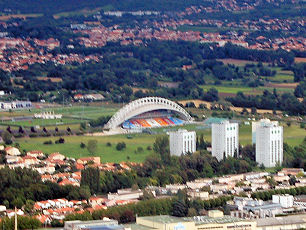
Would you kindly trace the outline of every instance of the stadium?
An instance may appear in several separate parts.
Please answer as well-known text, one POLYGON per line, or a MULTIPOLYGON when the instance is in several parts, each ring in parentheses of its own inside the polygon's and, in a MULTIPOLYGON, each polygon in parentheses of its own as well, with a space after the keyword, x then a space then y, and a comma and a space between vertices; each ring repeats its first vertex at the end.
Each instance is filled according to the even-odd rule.
POLYGON ((193 118, 188 114, 188 112, 176 103, 167 99, 159 97, 146 97, 131 102, 123 107, 116 113, 113 116, 104 127, 106 129, 114 129, 118 128, 129 129, 136 129, 151 128, 172 126, 181 125, 185 123, 193 122, 193 118))

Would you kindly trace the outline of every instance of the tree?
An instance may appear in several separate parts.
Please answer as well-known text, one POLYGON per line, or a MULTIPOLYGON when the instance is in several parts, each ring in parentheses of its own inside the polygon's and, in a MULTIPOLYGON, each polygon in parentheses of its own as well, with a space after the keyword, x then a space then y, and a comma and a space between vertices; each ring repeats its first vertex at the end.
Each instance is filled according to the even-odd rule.
POLYGON ((80 125, 80 130, 86 130, 86 122, 81 122, 80 125))
POLYGON ((118 144, 117 142, 116 149, 116 150, 120 151, 126 148, 126 146, 125 142, 119 142, 118 144))
POLYGON ((100 192, 100 172, 98 168, 95 168, 89 167, 85 169, 81 171, 82 178, 81 179, 81 187, 83 187, 84 191, 84 195, 82 192, 82 196, 88 195, 86 189, 87 188, 82 186, 88 186, 92 195, 93 194, 100 192))
POLYGON ((188 212, 188 208, 184 202, 180 200, 176 200, 173 204, 173 216, 181 217, 185 217, 186 216, 188 212))
POLYGON ((188 217, 198 216, 196 215, 198 215, 196 209, 194 208, 189 208, 188 211, 188 215, 187 213, 188 217))
POLYGON ((24 207, 24 211, 29 214, 32 214, 33 213, 33 209, 35 202, 32 200, 26 200, 25 206, 24 207))
POLYGON ((136 219, 134 214, 132 210, 126 210, 121 214, 120 218, 120 222, 123 223, 128 223, 135 222, 135 218, 136 219))
MULTIPOLYGON (((22 230, 29 229, 36 229, 42 226, 41 222, 38 219, 30 217, 24 216, 18 216, 17 220, 18 224, 18 229, 22 230)), ((6 218, 3 218, 0 224, 0 228, 3 229, 14 229, 14 218, 10 218, 4 217, 6 218)))
POLYGON ((21 197, 19 197, 15 198, 12 202, 12 205, 15 207, 20 208, 18 209, 22 208, 23 204, 24 206, 24 202, 21 197))
POLYGON ((2 134, 2 138, 5 144, 9 145, 12 144, 12 134, 7 131, 4 131, 2 134))
POLYGON ((169 140, 167 136, 161 136, 156 138, 154 144, 153 143, 153 148, 154 152, 160 155, 162 160, 166 165, 170 163, 170 155, 169 144, 169 140))
POLYGON ((295 176, 290 176, 289 183, 291 185, 295 185, 295 184, 297 181, 295 176))
POLYGON ((98 148, 97 143, 98 143, 97 140, 89 140, 87 144, 87 149, 89 153, 93 155, 94 154, 97 152, 97 146, 98 148))
POLYGON ((139 186, 137 184, 133 184, 131 188, 134 192, 135 191, 139 189, 139 186))

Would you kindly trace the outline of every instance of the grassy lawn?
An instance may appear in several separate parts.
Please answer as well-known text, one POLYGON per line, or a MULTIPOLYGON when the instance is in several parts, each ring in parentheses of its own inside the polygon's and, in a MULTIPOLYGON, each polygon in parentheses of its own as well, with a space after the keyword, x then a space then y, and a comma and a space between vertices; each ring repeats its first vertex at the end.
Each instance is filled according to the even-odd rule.
MULTIPOLYGON (((34 119, 27 121, 4 121, 3 124, 14 125, 26 127, 37 126, 37 125, 42 127, 43 126, 58 125, 62 125, 74 123, 79 123, 82 121, 79 119, 64 118, 60 119, 52 119, 48 120, 44 119, 34 119)), ((0 123, 1 125, 1 121, 0 123)))
MULTIPOLYGON (((237 94, 240 91, 248 95, 254 95, 263 94, 261 93, 265 90, 268 90, 272 92, 275 87, 259 87, 253 88, 249 87, 245 87, 237 85, 203 85, 201 86, 204 90, 208 90, 211 88, 215 88, 217 89, 219 93, 233 94, 237 94)), ((277 91, 280 92, 284 93, 288 92, 292 92, 295 90, 292 88, 280 88, 276 87, 277 91)))
POLYGON ((137 162, 141 162, 154 150, 147 150, 147 146, 152 146, 156 137, 151 135, 145 134, 134 134, 132 139, 128 139, 126 135, 107 136, 101 137, 77 136, 70 136, 64 137, 65 141, 65 144, 60 144, 44 145, 43 142, 47 140, 52 140, 53 142, 60 137, 37 138, 25 139, 21 139, 17 141, 20 145, 21 149, 30 150, 40 150, 47 153, 59 152, 69 157, 79 158, 82 157, 91 156, 91 155, 86 148, 80 148, 80 143, 88 144, 88 141, 93 139, 98 141, 98 151, 93 155, 101 157, 102 162, 117 162, 128 161, 128 156, 130 157, 129 161, 137 162), (116 150, 116 144, 123 141, 126 143, 126 149, 119 151, 116 150), (139 153, 135 153, 138 147, 143 147, 143 152, 139 153), (110 147, 106 146, 107 141, 113 145, 110 147))
POLYGON ((275 82, 284 83, 282 82, 287 82, 289 83, 294 82, 294 78, 293 75, 288 74, 284 73, 278 73, 273 77, 269 78, 270 81, 275 82))
POLYGON ((240 91, 244 93, 253 94, 259 94, 258 89, 256 88, 247 87, 239 86, 233 86, 227 85, 229 86, 217 85, 202 85, 201 87, 205 90, 209 90, 211 88, 215 88, 217 89, 219 93, 228 93, 235 94, 240 91))
POLYGON ((63 114, 64 116, 68 116, 80 118, 91 119, 95 119, 101 116, 112 115, 123 105, 114 105, 108 106, 104 105, 100 106, 84 106, 76 105, 78 106, 64 107, 47 108, 41 109, 36 109, 36 108, 28 110, 15 110, 11 112, 0 112, 0 118, 3 117, 29 116, 35 114, 33 113, 38 113, 46 111, 51 111, 57 114, 63 114))
MULTIPOLYGON (((147 150, 148 145, 152 147, 156 137, 165 133, 170 130, 176 130, 180 127, 173 127, 171 128, 163 128, 153 129, 157 133, 153 135, 145 134, 132 134, 132 139, 128 139, 126 135, 102 136, 98 137, 80 136, 69 136, 65 137, 65 144, 44 145, 43 142, 47 140, 51 140, 54 142, 58 137, 35 138, 27 139, 19 139, 15 140, 21 145, 21 149, 30 150, 40 150, 46 153, 59 152, 69 157, 79 158, 91 155, 86 148, 80 148, 80 142, 87 144, 89 139, 94 139, 98 141, 98 151, 93 155, 100 156, 103 162, 116 162, 127 161, 129 155, 129 161, 137 162, 141 162, 154 150, 147 150), (127 147, 124 151, 117 151, 115 147, 117 143, 124 141, 127 147), (144 148, 142 153, 135 153, 138 147, 144 148), (109 141, 113 145, 110 147, 105 146, 109 141)), ((284 141, 290 145, 294 146, 300 144, 305 137, 304 130, 295 125, 288 127, 284 125, 284 141)), ((188 130, 196 130, 197 135, 204 134, 204 140, 211 141, 211 129, 197 124, 190 124, 183 127, 188 130)), ((251 144, 251 125, 241 125, 239 131, 239 140, 242 145, 251 144)))

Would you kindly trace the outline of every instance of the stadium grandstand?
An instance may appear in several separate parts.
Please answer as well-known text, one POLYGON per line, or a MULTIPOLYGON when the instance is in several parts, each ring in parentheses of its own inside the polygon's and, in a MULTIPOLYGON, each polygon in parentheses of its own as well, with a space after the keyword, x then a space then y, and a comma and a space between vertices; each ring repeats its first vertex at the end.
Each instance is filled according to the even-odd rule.
POLYGON ((109 129, 114 129, 120 127, 124 129, 136 129, 151 128, 172 126, 181 125, 193 121, 193 118, 180 106, 176 103, 164 98, 156 97, 146 97, 131 102, 119 110, 109 121, 104 128, 109 129))

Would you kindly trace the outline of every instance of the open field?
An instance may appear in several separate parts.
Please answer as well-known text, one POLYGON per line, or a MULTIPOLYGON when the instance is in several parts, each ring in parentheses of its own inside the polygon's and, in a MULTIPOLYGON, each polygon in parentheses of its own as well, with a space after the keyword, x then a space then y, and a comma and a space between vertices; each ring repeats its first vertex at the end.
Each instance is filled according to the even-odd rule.
MULTIPOLYGON (((210 102, 205 101, 197 99, 198 100, 183 100, 179 101, 179 103, 184 105, 184 106, 189 102, 193 102, 197 108, 201 104, 205 104, 208 109, 210 109, 212 103, 210 102)), ((273 112, 273 110, 261 109, 257 109, 257 113, 260 114, 265 114, 269 113, 272 114, 273 112)), ((243 112, 241 111, 245 108, 239 107, 230 106, 231 111, 239 112, 243 112)), ((246 108, 249 113, 251 113, 251 109, 250 108, 246 108)), ((278 110, 277 110, 276 112, 277 112, 278 114, 282 112, 278 110)))
POLYGON ((75 11, 63 12, 56 14, 55 14, 52 16, 56 19, 58 19, 62 17, 82 16, 84 16, 86 17, 94 14, 102 10, 107 11, 114 9, 112 5, 106 5, 106 6, 93 9, 88 9, 86 8, 81 10, 75 11))
POLYGON ((237 59, 233 59, 227 58, 229 59, 217 59, 217 61, 221 61, 222 62, 226 65, 229 64, 233 64, 239 66, 243 66, 247 64, 256 64, 259 62, 253 61, 243 60, 237 59))
MULTIPOLYGON (((88 140, 94 139, 98 141, 98 150, 95 156, 100 156, 103 163, 104 162, 116 162, 127 161, 129 155, 129 161, 137 162, 141 162, 154 150, 147 150, 148 145, 152 147, 156 137, 165 133, 170 130, 176 130, 180 127, 171 127, 167 128, 163 128, 153 129, 157 133, 153 135, 145 134, 130 134, 131 139, 125 134, 109 136, 69 136, 65 137, 65 144, 60 144, 44 145, 43 142, 47 140, 52 140, 53 142, 59 137, 53 137, 16 139, 16 142, 20 144, 21 149, 30 150, 40 150, 46 153, 59 152, 69 157, 80 158, 80 157, 91 156, 85 147, 83 150, 80 146, 80 142, 87 144, 88 140), (117 151, 115 147, 117 143, 124 141, 127 147, 124 151, 117 151), (144 148, 142 153, 135 153, 138 147, 144 148), (108 141, 113 145, 107 148, 106 144, 108 141)), ((295 125, 288 127, 284 124, 284 141, 293 146, 300 144, 305 136, 304 130, 295 125)), ((211 129, 201 124, 190 124, 184 126, 185 129, 190 130, 195 130, 199 136, 202 132, 206 141, 211 141, 211 129)), ((251 144, 251 125, 241 125, 239 131, 240 142, 242 145, 251 144)))
POLYGON ((81 118, 88 119, 95 119, 101 116, 112 115, 123 105, 112 105, 90 106, 86 106, 77 105, 75 106, 56 107, 52 108, 45 108, 39 109, 35 108, 28 110, 14 110, 11 112, 4 111, 0 112, 0 120, 2 116, 3 117, 29 116, 35 114, 33 113, 38 113, 46 111, 54 111, 54 113, 58 114, 62 114, 65 116, 81 118))
POLYGON ((293 75, 285 74, 278 73, 273 77, 271 77, 270 76, 269 81, 274 82, 286 82, 291 83, 289 82, 294 82, 294 78, 293 75))
POLYGON ((295 87, 294 88, 294 83, 289 85, 287 84, 267 84, 269 85, 254 88, 234 85, 225 85, 227 86, 221 85, 204 85, 200 86, 205 90, 209 90, 211 88, 216 88, 218 91, 221 97, 225 97, 234 96, 239 92, 243 92, 246 95, 258 95, 262 94, 264 90, 268 90, 272 92, 275 87, 279 93, 282 93, 293 92, 295 87))
POLYGON ((9 15, 0 15, 0 21, 4 21, 9 20, 13 18, 17 18, 24 19, 29 18, 40 17, 44 15, 42 14, 13 14, 9 15))
POLYGON ((0 122, 0 125, 3 124, 21 126, 26 127, 39 126, 43 127, 44 126, 54 126, 70 124, 77 124, 83 121, 79 119, 63 118, 61 119, 36 119, 20 121, 8 121, 0 122))
POLYGON ((153 151, 145 149, 149 146, 153 147, 152 146, 155 138, 150 135, 146 134, 132 134, 133 139, 128 139, 126 135, 104 136, 99 137, 79 136, 68 136, 64 137, 65 141, 65 144, 60 144, 44 145, 43 142, 47 140, 52 140, 53 142, 60 137, 37 138, 25 139, 16 140, 20 145, 22 149, 31 150, 40 150, 46 153, 59 152, 69 157, 79 158, 82 157, 91 156, 91 155, 86 148, 81 149, 80 144, 82 142, 87 145, 88 141, 94 139, 98 141, 98 151, 93 155, 101 157, 102 162, 119 162, 126 161, 141 162, 153 151), (123 141, 126 143, 126 149, 119 151, 116 150, 116 144, 123 141), (143 147, 143 152, 139 153, 135 153, 138 147, 143 147), (106 146, 107 141, 113 145, 110 147, 106 146))
POLYGON ((204 86, 200 86, 205 90, 209 90, 210 88, 214 88, 218 90, 219 93, 224 93, 237 94, 239 91, 245 93, 255 95, 260 93, 257 89, 257 88, 246 87, 240 86, 232 86, 214 85, 202 85, 204 86))

